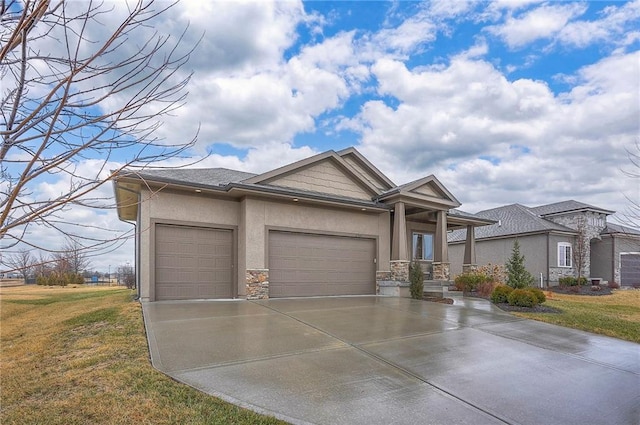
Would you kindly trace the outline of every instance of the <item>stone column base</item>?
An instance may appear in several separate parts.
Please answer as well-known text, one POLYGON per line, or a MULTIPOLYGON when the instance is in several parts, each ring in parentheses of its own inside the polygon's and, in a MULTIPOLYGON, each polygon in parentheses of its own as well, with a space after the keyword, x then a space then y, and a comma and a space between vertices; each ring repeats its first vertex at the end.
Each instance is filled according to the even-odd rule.
POLYGON ((269 269, 246 269, 246 299, 250 300, 255 299, 269 299, 269 269))
POLYGON ((479 267, 475 264, 463 264, 463 273, 476 272, 478 268, 479 267))
POLYGON ((409 282, 409 268, 410 262, 403 260, 391 260, 390 263, 391 273, 390 280, 394 281, 403 282, 409 282))
POLYGON ((432 264, 433 268, 433 279, 435 280, 450 281, 450 263, 446 262, 435 262, 432 264))

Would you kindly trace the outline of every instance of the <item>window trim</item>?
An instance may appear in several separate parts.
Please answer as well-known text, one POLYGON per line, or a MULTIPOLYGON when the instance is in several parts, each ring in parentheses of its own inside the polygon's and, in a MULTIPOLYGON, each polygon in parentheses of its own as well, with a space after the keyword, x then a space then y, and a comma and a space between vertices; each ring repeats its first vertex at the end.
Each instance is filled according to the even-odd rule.
MULTIPOLYGON (((433 261, 435 250, 435 235, 429 232, 413 231, 411 237, 411 256, 412 260, 425 261, 433 261), (431 240, 431 258, 416 258, 416 236, 422 236, 421 240, 424 241, 424 236, 429 236, 431 240)), ((424 248, 422 251, 424 257, 424 248)))
POLYGON ((557 247, 557 261, 558 267, 565 268, 573 268, 572 249, 572 244, 567 242, 558 242, 557 247), (568 251, 568 259, 567 256, 566 248, 570 249, 568 251))

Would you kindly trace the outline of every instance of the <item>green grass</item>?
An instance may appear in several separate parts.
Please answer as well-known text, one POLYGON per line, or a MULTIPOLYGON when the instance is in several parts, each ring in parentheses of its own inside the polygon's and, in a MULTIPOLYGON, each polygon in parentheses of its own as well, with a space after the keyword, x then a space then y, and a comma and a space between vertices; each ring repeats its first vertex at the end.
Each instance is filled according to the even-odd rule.
POLYGON ((547 293, 548 301, 544 304, 558 309, 562 312, 558 314, 546 313, 513 313, 517 316, 614 337, 633 342, 640 343, 640 291, 616 291, 611 295, 597 296, 571 295, 547 293))
POLYGON ((0 351, 1 375, 0 398, 0 423, 6 424, 273 424, 282 422, 238 407, 179 383, 153 369, 150 364, 140 305, 132 301, 133 293, 127 289, 71 287, 50 288, 29 286, 0 289, 0 351))

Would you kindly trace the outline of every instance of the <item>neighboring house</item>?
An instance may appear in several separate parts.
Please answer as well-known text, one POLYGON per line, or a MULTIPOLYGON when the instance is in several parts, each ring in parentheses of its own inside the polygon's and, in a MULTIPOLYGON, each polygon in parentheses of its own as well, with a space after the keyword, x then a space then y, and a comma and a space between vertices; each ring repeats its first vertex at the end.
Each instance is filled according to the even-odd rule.
MULTIPOLYGON (((494 224, 475 229, 476 257, 478 264, 504 264, 510 256, 516 237, 525 257, 527 269, 544 285, 556 286, 561 276, 576 276, 575 251, 580 227, 586 240, 586 252, 582 276, 596 278, 626 286, 640 286, 640 231, 606 222, 612 211, 571 200, 530 208, 517 203, 479 212, 475 216, 495 220, 494 224)), ((463 256, 466 230, 456 230, 449 233, 448 238, 454 275, 462 272, 462 268, 457 266, 457 261, 463 256)))
MULTIPOLYGON (((432 175, 401 186, 396 186, 353 147, 337 152, 329 151, 259 175, 219 168, 128 171, 119 172, 113 180, 119 219, 136 223, 136 265, 139 294, 143 301, 184 299, 239 298, 255 299, 280 297, 373 294, 399 295, 407 292, 409 260, 415 257, 434 280, 449 283, 450 268, 446 238, 447 231, 489 224, 493 221, 454 211, 461 203, 432 175)), ((476 264, 473 255, 473 231, 469 231, 465 265, 476 264)))

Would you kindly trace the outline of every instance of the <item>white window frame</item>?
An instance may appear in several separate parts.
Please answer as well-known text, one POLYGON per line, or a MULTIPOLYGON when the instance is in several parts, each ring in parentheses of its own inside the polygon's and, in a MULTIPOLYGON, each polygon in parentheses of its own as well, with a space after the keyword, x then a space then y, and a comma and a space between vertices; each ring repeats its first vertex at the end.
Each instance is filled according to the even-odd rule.
POLYGON ((558 262, 558 267, 567 268, 572 268, 572 244, 565 242, 559 242, 557 246, 558 262), (568 259, 567 256, 567 247, 568 249, 568 259))

